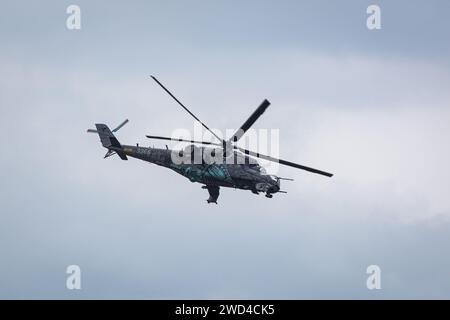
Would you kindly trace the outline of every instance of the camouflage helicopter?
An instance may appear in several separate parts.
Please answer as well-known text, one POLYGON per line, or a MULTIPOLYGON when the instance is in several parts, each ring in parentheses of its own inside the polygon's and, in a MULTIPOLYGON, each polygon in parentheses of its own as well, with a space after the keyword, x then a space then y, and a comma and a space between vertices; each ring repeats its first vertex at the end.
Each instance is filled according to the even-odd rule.
POLYGON ((96 129, 87 129, 91 133, 97 133, 103 146, 108 150, 104 159, 116 154, 123 160, 128 160, 128 156, 142 160, 171 169, 187 178, 192 182, 197 182, 203 184, 202 188, 208 190, 209 196, 207 203, 217 203, 220 187, 225 187, 249 190, 255 194, 264 193, 267 198, 272 198, 274 193, 287 193, 280 190, 280 180, 293 180, 268 174, 256 159, 261 159, 304 170, 329 177, 333 177, 333 174, 299 164, 265 155, 242 148, 235 144, 265 111, 271 103, 266 98, 229 140, 223 140, 198 118, 182 103, 155 77, 150 77, 186 111, 218 140, 218 142, 199 141, 168 137, 147 135, 146 138, 192 143, 187 147, 181 150, 170 150, 167 146, 163 149, 151 147, 147 148, 136 145, 122 145, 113 134, 127 123, 128 119, 111 131, 106 124, 95 124, 96 129))

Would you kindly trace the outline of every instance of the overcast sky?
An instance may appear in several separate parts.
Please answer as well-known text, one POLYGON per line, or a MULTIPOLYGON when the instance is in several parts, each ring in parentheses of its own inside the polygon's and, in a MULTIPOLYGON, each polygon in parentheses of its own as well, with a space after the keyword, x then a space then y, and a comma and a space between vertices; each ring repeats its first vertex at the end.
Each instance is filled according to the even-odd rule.
POLYGON ((355 1, 112 1, 3 1, 0 12, 0 141, 4 149, 0 161, 0 298, 375 298, 450 298, 450 143, 450 26, 448 1, 355 1), (170 135, 177 127, 193 131, 194 123, 148 76, 155 74, 209 126, 223 130, 238 127, 266 97, 272 104, 254 128, 280 130, 280 153, 283 158, 335 173, 332 179, 289 168, 281 168, 279 174, 296 179, 292 182, 282 181, 282 189, 289 192, 270 199, 243 191, 222 188, 218 206, 206 204, 207 192, 176 173, 132 158, 127 163, 114 156, 106 160, 98 138, 85 132, 100 121, 113 127, 128 117, 131 122, 117 133, 120 143, 163 146, 163 142, 146 140, 145 134, 170 135), (66 290, 66 266, 78 264, 82 271, 82 290, 66 290), (382 29, 371 31, 366 28, 366 6, 375 3, 381 7, 382 29), (71 31, 66 28, 66 6, 75 3, 81 7, 81 30, 71 31), (366 268, 374 263, 382 269, 381 291, 366 289, 366 268))

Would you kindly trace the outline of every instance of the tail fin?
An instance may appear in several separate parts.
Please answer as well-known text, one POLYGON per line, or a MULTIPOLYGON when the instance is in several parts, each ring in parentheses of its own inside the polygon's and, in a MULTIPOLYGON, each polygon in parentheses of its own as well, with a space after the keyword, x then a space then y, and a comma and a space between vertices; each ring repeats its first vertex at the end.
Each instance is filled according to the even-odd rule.
POLYGON ((108 127, 104 124, 95 124, 95 125, 97 129, 97 133, 99 134, 100 140, 103 146, 103 147, 108 148, 113 147, 120 148, 122 147, 117 139, 108 127))
POLYGON ((110 151, 116 152, 122 160, 127 160, 127 156, 126 155, 123 151, 121 145, 117 139, 108 127, 104 124, 95 124, 97 130, 95 132, 99 134, 100 140, 103 146, 109 150, 107 154, 107 156, 111 155, 110 151))

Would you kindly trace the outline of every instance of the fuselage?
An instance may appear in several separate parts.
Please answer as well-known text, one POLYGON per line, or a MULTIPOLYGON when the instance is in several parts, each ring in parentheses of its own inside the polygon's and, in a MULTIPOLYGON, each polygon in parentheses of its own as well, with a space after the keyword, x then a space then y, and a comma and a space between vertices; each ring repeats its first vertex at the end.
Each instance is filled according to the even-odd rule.
MULTIPOLYGON (((151 148, 128 145, 122 145, 122 151, 128 156, 169 168, 189 179, 192 182, 196 182, 211 186, 218 186, 250 190, 255 193, 264 192, 267 194, 272 194, 280 191, 279 181, 276 177, 266 174, 264 170, 255 160, 240 154, 237 156, 246 158, 246 161, 228 163, 227 161, 219 161, 215 163, 207 163, 204 161, 195 161, 180 162, 172 156, 181 152, 168 149, 151 148)), ((203 152, 204 148, 194 147, 203 152)))

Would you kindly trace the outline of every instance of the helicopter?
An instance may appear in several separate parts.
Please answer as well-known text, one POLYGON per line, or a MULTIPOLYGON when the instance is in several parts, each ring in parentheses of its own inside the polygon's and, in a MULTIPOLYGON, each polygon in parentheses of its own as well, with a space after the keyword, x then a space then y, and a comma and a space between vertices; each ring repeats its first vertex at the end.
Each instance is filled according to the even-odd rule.
POLYGON ((103 147, 107 149, 104 159, 116 154, 123 160, 128 160, 128 156, 171 169, 187 178, 192 182, 203 184, 202 188, 207 190, 209 194, 208 203, 217 203, 221 187, 248 190, 255 194, 264 193, 267 198, 272 198, 275 193, 288 193, 280 189, 280 180, 293 180, 266 173, 265 169, 259 164, 258 159, 274 162, 332 178, 333 174, 320 170, 255 152, 240 147, 236 144, 271 104, 266 98, 235 133, 227 140, 221 138, 196 116, 181 102, 155 77, 150 77, 191 116, 213 135, 218 142, 201 141, 150 135, 145 136, 150 139, 184 142, 191 143, 188 147, 181 150, 170 150, 166 144, 166 149, 121 144, 114 134, 127 123, 128 118, 111 131, 107 125, 100 123, 95 124, 96 129, 88 129, 87 132, 98 134, 103 147))

